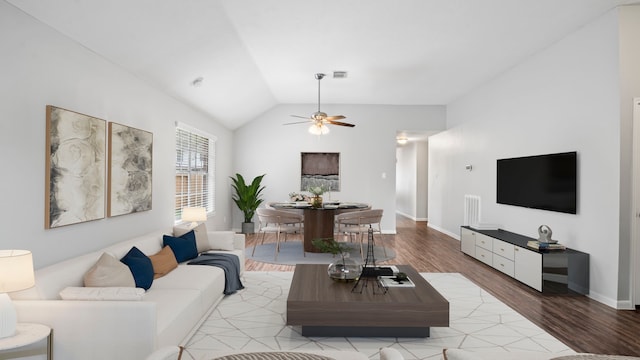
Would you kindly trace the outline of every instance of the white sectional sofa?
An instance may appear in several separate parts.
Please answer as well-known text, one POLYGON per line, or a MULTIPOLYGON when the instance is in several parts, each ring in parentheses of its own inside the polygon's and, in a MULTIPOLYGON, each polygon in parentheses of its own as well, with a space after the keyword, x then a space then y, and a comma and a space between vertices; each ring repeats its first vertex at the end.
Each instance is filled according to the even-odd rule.
MULTIPOLYGON (((143 359, 155 350, 164 346, 180 344, 196 330, 200 323, 224 296, 225 278, 223 269, 213 266, 180 264, 166 275, 154 280, 150 288, 140 296, 141 300, 61 300, 60 292, 69 287, 82 287, 85 274, 105 252, 120 260, 134 245, 146 255, 157 254, 162 248, 164 235, 173 233, 171 228, 124 241, 100 250, 39 269, 35 273, 36 285, 31 289, 11 294, 18 313, 18 321, 46 324, 53 329, 53 358, 71 360, 99 359, 138 360, 143 359)), ((244 235, 223 231, 209 231, 207 238, 212 252, 225 252, 237 255, 240 261, 240 275, 244 270, 244 254, 245 242, 244 235)))

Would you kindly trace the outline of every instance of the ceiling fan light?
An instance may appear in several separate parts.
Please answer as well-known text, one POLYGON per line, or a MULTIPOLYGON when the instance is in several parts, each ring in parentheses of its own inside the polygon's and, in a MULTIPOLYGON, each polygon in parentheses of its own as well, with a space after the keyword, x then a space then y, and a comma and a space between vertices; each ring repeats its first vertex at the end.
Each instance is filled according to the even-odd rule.
POLYGON ((330 130, 327 126, 322 123, 314 123, 309 127, 308 132, 314 135, 323 135, 327 134, 331 131, 330 130))

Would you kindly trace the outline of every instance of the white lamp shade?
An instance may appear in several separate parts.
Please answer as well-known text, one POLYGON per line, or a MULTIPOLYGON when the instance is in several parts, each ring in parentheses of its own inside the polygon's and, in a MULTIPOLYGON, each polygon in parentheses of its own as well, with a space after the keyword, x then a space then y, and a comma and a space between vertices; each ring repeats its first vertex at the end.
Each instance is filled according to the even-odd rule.
POLYGON ((0 338, 6 338, 14 335, 16 331, 17 315, 16 311, 7 293, 8 292, 23 290, 32 287, 35 283, 32 256, 31 252, 26 250, 0 250, 0 338))
POLYGON ((182 215, 182 220, 186 222, 194 222, 205 221, 207 220, 206 209, 203 207, 189 207, 187 208, 183 208, 182 215))
POLYGON ((0 250, 0 293, 3 293, 22 290, 32 287, 35 283, 33 266, 32 253, 26 250, 0 250))

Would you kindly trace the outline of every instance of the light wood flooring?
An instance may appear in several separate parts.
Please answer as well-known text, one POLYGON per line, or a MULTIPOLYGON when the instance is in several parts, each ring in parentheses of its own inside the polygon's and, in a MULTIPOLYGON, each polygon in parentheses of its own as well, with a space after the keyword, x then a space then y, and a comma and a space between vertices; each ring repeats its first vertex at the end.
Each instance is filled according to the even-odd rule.
MULTIPOLYGON (((426 222, 416 222, 401 216, 397 216, 397 235, 384 235, 385 245, 395 248, 397 257, 390 262, 396 264, 410 264, 420 272, 457 272, 464 275, 552 335, 578 352, 640 356, 640 311, 616 310, 584 296, 544 295, 462 253, 459 248, 459 241, 428 227, 426 222)), ((274 265, 247 260, 246 269, 250 271, 293 271, 295 266, 274 265)), ((247 235, 247 247, 252 247, 256 239, 256 234, 247 235)))

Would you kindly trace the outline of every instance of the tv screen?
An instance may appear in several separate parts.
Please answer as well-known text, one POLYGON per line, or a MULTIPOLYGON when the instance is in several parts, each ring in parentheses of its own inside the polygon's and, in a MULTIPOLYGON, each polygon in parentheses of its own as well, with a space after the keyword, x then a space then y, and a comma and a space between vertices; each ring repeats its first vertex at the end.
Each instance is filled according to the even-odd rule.
POLYGON ((577 184, 577 152, 572 152, 503 159, 497 160, 497 203, 567 213, 576 214, 577 184))

